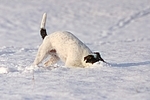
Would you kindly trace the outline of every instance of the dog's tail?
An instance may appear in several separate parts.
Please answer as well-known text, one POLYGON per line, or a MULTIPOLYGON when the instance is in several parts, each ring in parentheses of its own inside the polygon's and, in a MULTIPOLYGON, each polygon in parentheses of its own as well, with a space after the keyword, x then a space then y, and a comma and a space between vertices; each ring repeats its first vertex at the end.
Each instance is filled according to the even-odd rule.
POLYGON ((41 36, 44 40, 45 36, 47 36, 46 28, 45 27, 46 23, 46 19, 47 15, 48 14, 44 13, 41 21, 41 24, 40 29, 41 27, 40 32, 41 36))

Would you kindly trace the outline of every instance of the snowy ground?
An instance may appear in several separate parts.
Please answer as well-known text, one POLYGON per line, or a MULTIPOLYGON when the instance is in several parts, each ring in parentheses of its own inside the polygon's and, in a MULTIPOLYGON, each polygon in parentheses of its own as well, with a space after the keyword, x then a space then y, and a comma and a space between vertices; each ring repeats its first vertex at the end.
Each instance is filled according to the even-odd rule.
POLYGON ((46 0, 27 0, 4 0, 0 4, 0 76, 0 96, 1 100, 23 100, 149 100, 150 98, 150 22, 150 0, 94 0, 46 0), (31 65, 37 52, 38 47, 42 41, 42 40, 39 34, 40 21, 44 12, 47 12, 48 16, 47 23, 47 30, 49 33, 60 30, 66 30, 70 31, 86 44, 94 51, 100 51, 102 56, 111 65, 99 64, 94 65, 94 68, 67 68, 61 62, 56 65, 58 67, 50 69, 40 68, 35 70, 34 73, 24 70, 31 65))

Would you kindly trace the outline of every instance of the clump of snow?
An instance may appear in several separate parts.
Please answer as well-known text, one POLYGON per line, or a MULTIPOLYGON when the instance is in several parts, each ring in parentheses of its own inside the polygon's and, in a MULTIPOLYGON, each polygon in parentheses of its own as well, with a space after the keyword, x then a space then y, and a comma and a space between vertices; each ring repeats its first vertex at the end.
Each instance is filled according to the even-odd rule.
POLYGON ((9 72, 8 69, 9 68, 1 67, 0 68, 0 74, 5 74, 9 72))

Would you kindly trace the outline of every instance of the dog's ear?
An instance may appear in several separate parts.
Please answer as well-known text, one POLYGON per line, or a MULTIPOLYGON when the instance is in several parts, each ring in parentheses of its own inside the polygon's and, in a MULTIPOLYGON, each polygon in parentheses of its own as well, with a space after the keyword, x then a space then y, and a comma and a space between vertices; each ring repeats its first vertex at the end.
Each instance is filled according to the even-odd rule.
POLYGON ((105 62, 102 58, 99 52, 94 52, 95 56, 95 59, 99 59, 101 61, 105 62))
POLYGON ((94 57, 91 55, 87 55, 89 56, 84 57, 84 61, 90 60, 94 57))
POLYGON ((94 55, 89 55, 85 57, 84 56, 84 61, 87 63, 92 63, 92 64, 98 61, 98 60, 94 58, 94 55))
POLYGON ((87 63, 92 63, 92 64, 96 62, 101 61, 105 62, 101 57, 99 53, 100 52, 95 52, 91 55, 87 55, 89 56, 84 57, 84 61, 87 63))

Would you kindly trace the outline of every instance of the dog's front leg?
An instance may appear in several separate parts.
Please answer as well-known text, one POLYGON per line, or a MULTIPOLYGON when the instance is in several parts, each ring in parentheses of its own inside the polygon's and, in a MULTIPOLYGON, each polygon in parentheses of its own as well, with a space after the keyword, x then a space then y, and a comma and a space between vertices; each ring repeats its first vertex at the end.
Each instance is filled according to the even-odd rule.
POLYGON ((46 62, 43 64, 47 67, 50 66, 54 64, 61 59, 56 55, 51 55, 51 58, 46 62))

